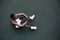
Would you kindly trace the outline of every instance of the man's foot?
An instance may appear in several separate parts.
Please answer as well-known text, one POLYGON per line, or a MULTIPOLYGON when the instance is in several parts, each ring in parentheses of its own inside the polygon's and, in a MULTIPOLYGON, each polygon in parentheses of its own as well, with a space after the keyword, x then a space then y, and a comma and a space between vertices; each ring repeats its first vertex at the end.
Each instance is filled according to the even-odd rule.
POLYGON ((37 28, 37 26, 31 26, 31 30, 36 30, 37 28))
POLYGON ((32 15, 31 17, 30 15, 30 19, 33 20, 35 16, 36 15, 32 15))
POLYGON ((19 28, 19 26, 15 26, 15 28, 19 28))

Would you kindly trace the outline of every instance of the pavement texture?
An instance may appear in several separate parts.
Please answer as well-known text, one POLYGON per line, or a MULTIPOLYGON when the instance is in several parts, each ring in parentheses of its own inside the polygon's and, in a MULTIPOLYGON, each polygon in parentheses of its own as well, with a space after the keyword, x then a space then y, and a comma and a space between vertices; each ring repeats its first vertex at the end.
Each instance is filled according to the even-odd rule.
POLYGON ((60 40, 60 0, 0 0, 0 40, 60 40), (37 30, 33 31, 32 31, 28 29, 22 28, 24 29, 17 29, 19 30, 15 29, 14 28, 10 23, 10 14, 15 13, 21 13, 22 12, 28 15, 32 15, 35 14, 36 16, 34 20, 30 22, 29 21, 29 25, 35 25, 39 28, 37 30))

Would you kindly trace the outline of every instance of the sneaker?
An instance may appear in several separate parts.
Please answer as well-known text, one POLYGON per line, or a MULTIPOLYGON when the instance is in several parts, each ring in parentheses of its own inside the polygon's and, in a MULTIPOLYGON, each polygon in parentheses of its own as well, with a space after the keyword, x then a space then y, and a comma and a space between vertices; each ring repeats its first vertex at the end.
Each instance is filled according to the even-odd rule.
POLYGON ((30 15, 30 19, 33 20, 35 16, 36 15, 32 15, 31 17, 30 15))
POLYGON ((19 26, 15 26, 15 28, 19 28, 19 26))
POLYGON ((38 28, 35 26, 31 26, 32 31, 33 30, 36 30, 38 28))

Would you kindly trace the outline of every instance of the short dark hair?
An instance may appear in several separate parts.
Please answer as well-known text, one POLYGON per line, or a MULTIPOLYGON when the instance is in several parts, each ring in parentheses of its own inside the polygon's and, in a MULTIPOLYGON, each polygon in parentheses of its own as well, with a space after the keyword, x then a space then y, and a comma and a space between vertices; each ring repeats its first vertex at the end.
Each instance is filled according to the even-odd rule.
POLYGON ((14 19, 15 14, 11 14, 10 17, 10 18, 14 19))

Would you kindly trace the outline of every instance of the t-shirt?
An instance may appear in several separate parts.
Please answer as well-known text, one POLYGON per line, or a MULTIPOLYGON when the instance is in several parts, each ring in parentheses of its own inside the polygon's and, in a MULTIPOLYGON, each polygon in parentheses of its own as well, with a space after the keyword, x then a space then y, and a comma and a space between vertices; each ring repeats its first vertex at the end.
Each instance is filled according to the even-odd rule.
MULTIPOLYGON (((23 21, 18 18, 16 20, 16 22, 19 24, 21 24, 21 21, 23 21)), ((20 27, 16 25, 15 27, 18 28, 20 27)))

